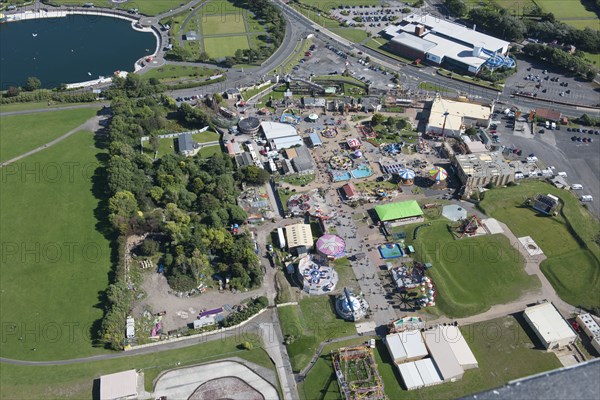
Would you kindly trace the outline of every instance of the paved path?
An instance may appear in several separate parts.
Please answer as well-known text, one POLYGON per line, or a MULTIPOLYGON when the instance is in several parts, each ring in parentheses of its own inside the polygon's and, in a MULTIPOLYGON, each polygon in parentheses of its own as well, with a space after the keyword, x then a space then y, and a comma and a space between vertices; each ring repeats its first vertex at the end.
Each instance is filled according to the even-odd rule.
POLYGON ((260 323, 260 332, 263 342, 263 346, 275 364, 277 372, 285 400, 294 400, 299 398, 295 379, 285 345, 283 343, 283 335, 280 326, 277 313, 274 309, 271 315, 271 323, 260 323))
POLYGON ((81 125, 75 128, 61 136, 47 143, 36 148, 4 162, 0 163, 0 168, 1 168, 18 161, 24 158, 53 146, 58 143, 64 140, 77 132, 82 130, 89 131, 95 133, 100 127, 100 121, 106 117, 100 116, 94 116, 81 125))

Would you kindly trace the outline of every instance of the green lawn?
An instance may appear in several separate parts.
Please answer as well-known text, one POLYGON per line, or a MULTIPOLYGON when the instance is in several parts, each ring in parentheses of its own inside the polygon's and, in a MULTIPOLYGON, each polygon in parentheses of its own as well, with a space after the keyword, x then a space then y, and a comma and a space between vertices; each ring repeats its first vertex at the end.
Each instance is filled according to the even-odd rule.
POLYGON ((319 344, 328 339, 347 336, 356 334, 355 324, 337 317, 333 304, 333 297, 327 296, 310 296, 301 300, 298 306, 289 306, 278 308, 280 323, 284 336, 293 335, 295 339, 287 348, 293 371, 299 371, 307 365, 318 348, 319 344))
POLYGON ((291 185, 299 186, 310 183, 310 182, 314 181, 315 177, 315 174, 307 174, 303 175, 289 175, 284 178, 283 177, 283 181, 291 185))
MULTIPOLYGON (((596 20, 596 26, 598 26, 598 16, 592 11, 586 10, 580 0, 572 0, 568 1, 562 0, 536 0, 537 4, 546 12, 551 12, 558 19, 578 18, 596 20)), ((568 23, 568 20, 563 22, 568 23)), ((598 30, 598 27, 594 28, 598 30)))
POLYGON ((96 148, 92 133, 83 131, 77 133, 53 147, 29 157, 2 170, 2 189, 0 193, 0 235, 3 239, 3 254, 0 265, 2 301, 0 305, 2 326, 14 326, 14 333, 3 335, 1 356, 19 359, 61 359, 106 353, 101 347, 94 347, 90 335, 99 329, 98 323, 103 315, 103 306, 100 300, 102 292, 108 287, 111 262, 110 241, 99 231, 108 227, 97 218, 106 216, 103 203, 93 194, 105 195, 105 181, 98 175, 99 159, 105 157, 105 152, 96 148))
POLYGON ((380 5, 380 2, 376 0, 333 0, 325 2, 318 0, 300 0, 299 2, 319 9, 322 11, 328 11, 341 5, 348 6, 358 6, 362 5, 365 6, 380 5))
MULTIPOLYGON (((520 253, 510 245, 509 240, 501 234, 455 240, 447 228, 447 221, 441 219, 432 222, 430 226, 421 228, 416 241, 413 242, 418 259, 431 262, 433 266, 428 272, 437 288, 437 306, 442 313, 450 317, 463 317, 480 313, 489 309, 493 305, 514 301, 527 291, 537 287, 539 283, 537 277, 527 275, 524 269, 524 260, 520 253)), ((407 237, 411 242, 413 237, 407 237)))
POLYGON ((201 158, 208 158, 216 154, 221 152, 221 148, 220 145, 213 145, 215 146, 210 146, 202 148, 198 153, 197 156, 201 158))
MULTIPOLYGON (((118 8, 125 9, 130 9, 137 8, 141 14, 150 15, 156 15, 169 10, 179 7, 183 2, 180 0, 142 0, 144 1, 132 2, 127 2, 118 8)), ((83 5, 89 1, 83 0, 53 0, 52 4, 79 5, 83 5)), ((96 7, 114 8, 114 4, 107 0, 95 0, 93 2, 96 7)))
POLYGON ((201 17, 201 26, 203 36, 212 35, 245 33, 246 29, 243 15, 237 13, 235 14, 211 15, 206 15, 201 17))
POLYGON ((232 0, 211 0, 205 4, 199 12, 202 17, 214 15, 219 15, 235 13, 242 13, 246 12, 244 5, 245 1, 243 0, 236 1, 232 0))
POLYGON ((455 90, 442 86, 428 82, 424 81, 420 81, 418 85, 418 88, 423 90, 440 92, 445 93, 450 92, 455 93, 455 90))
MULTIPOLYGON (((163 138, 159 140, 158 154, 157 157, 159 158, 167 154, 175 154, 177 138, 163 138)), ((205 143, 219 140, 220 135, 211 131, 205 131, 207 132, 196 133, 192 135, 193 140, 198 143, 205 143)), ((201 149, 198 153, 200 157, 206 158, 221 151, 219 144, 214 146, 209 146, 201 149)), ((145 153, 154 154, 150 141, 144 141, 143 144, 145 153)))
POLYGON ((18 399, 65 398, 77 399, 92 398, 93 380, 104 374, 114 373, 134 368, 144 372, 145 384, 145 389, 150 392, 153 388, 153 381, 160 372, 181 366, 198 364, 229 357, 239 357, 270 369, 274 367, 266 352, 260 346, 260 339, 253 335, 244 335, 243 341, 247 340, 254 343, 255 348, 251 350, 241 350, 236 347, 243 340, 239 338, 230 338, 205 343, 176 350, 157 352, 148 355, 124 357, 104 361, 88 362, 58 366, 25 366, 2 364, 2 374, 0 374, 0 397, 18 399))
POLYGON ((97 109, 93 108, 82 108, 78 109, 63 110, 33 114, 28 114, 0 117, 0 127, 1 131, 0 140, 0 161, 5 161, 49 142, 77 127, 96 114, 97 109))
POLYGON ((180 65, 170 65, 169 64, 150 70, 142 76, 149 78, 156 78, 162 81, 176 80, 180 78, 188 78, 207 77, 224 72, 221 70, 211 68, 203 67, 180 65))
POLYGON ((51 102, 49 106, 48 101, 40 101, 38 102, 12 103, 10 104, 0 104, 0 113, 8 112, 43 109, 54 108, 61 108, 74 106, 87 104, 96 105, 98 109, 102 106, 100 104, 88 103, 61 103, 51 102))
POLYGON ((542 263, 542 269, 560 296, 566 301, 574 305, 589 308, 600 306, 600 248, 597 242, 600 230, 600 222, 581 206, 577 198, 569 192, 558 189, 546 183, 537 181, 523 183, 518 186, 496 189, 486 192, 480 207, 488 214, 506 223, 517 237, 530 235, 549 258, 542 263), (526 198, 538 193, 550 193, 561 198, 563 204, 558 217, 540 216, 536 211, 522 205, 526 198))
POLYGON ((359 43, 365 40, 369 37, 367 32, 361 29, 353 28, 331 28, 330 30, 334 33, 350 41, 355 43, 359 43))
POLYGON ((247 36, 243 35, 239 36, 221 37, 211 37, 203 39, 205 52, 209 54, 210 57, 217 58, 221 58, 234 55, 237 49, 250 49, 247 36))

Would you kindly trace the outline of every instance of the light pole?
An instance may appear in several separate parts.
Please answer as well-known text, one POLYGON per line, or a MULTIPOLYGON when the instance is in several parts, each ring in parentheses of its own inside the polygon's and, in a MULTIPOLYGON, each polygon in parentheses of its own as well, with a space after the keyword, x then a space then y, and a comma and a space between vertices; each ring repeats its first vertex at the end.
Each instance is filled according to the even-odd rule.
POLYGON ((446 110, 443 115, 444 115, 444 120, 441 134, 444 139, 445 139, 445 129, 447 118, 447 117, 449 114, 448 110, 447 112, 446 110))

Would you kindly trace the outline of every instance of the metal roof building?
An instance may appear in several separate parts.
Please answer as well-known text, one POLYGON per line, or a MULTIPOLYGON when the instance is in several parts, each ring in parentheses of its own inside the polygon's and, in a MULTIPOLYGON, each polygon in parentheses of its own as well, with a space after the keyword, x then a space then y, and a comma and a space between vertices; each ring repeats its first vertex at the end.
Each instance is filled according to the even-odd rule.
POLYGON ((449 325, 447 326, 439 326, 435 329, 433 331, 440 341, 442 340, 448 343, 452 351, 458 362, 463 369, 467 369, 478 368, 478 362, 475 357, 463 336, 459 328, 455 326, 449 325))
POLYGON ((431 358, 427 358, 425 359, 418 360, 414 362, 414 363, 421 378, 425 387, 439 384, 443 383, 443 382, 431 358))
POLYGON ((322 146, 322 142, 317 133, 314 132, 309 134, 309 139, 312 146, 313 147, 322 146))
POLYGON ((295 247, 304 246, 310 249, 313 245, 313 239, 310 224, 295 224, 293 225, 289 225, 285 227, 287 244, 290 249, 295 247))
POLYGON ((541 341, 542 345, 548 350, 561 348, 573 343, 576 340, 577 336, 565 319, 559 313, 552 303, 547 302, 526 308, 524 312, 524 317, 538 337, 541 341))
POLYGON ((136 398, 138 397, 137 388, 137 381, 138 375, 135 369, 130 370, 107 375, 100 376, 100 400, 106 400, 136 398))
POLYGON ((275 122, 267 121, 262 121, 260 125, 267 140, 271 140, 279 138, 298 136, 296 129, 292 125, 275 122))
POLYGON ((464 371, 456 357, 448 341, 441 339, 439 332, 433 331, 425 331, 423 335, 425 338, 425 342, 441 376, 444 381, 454 381, 462 378, 464 371))
POLYGON ((424 387, 424 383, 414 362, 407 363, 396 365, 402 377, 404 383, 407 390, 412 390, 424 387))
POLYGON ((302 138, 300 136, 296 135, 297 136, 291 136, 272 139, 271 142, 274 148, 277 149, 281 150, 282 149, 286 149, 295 146, 302 146, 303 144, 302 138))
POLYGON ((379 218, 382 222, 399 220, 417 217, 421 217, 423 213, 418 203, 414 200, 407 201, 397 202, 383 205, 379 205, 374 208, 379 218))
POLYGON ((309 151, 306 146, 301 146, 296 148, 295 148, 297 155, 296 157, 292 159, 292 163, 296 171, 300 173, 309 173, 314 171, 314 163, 309 151))
POLYGON ((178 136, 178 144, 179 152, 184 155, 187 156, 193 154, 194 150, 194 144, 191 133, 185 133, 178 136))

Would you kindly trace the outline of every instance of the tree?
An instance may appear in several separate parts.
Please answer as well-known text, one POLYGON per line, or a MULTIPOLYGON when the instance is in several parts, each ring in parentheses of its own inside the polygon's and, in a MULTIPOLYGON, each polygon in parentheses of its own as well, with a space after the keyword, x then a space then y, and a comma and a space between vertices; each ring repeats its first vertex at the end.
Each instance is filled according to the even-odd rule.
POLYGON ((382 114, 376 113, 375 113, 372 118, 371 120, 371 124, 374 126, 382 124, 385 120, 385 118, 382 114))
POLYGON ((198 57, 198 61, 203 62, 205 62, 209 60, 210 58, 208 54, 204 51, 201 51, 198 57))
POLYGON ((109 199, 109 219, 114 228, 123 233, 127 232, 132 227, 132 219, 137 218, 138 206, 134 194, 128 191, 119 191, 109 199))
POLYGON ((468 136, 473 136, 477 134, 477 129, 475 127, 471 126, 465 130, 465 134, 470 135, 468 136))
POLYGON ((249 183, 258 185, 266 183, 270 178, 270 174, 265 170, 254 165, 250 165, 241 169, 243 180, 249 183))
POLYGON ((236 63, 236 59, 233 57, 228 56, 227 58, 226 56, 222 63, 225 67, 229 68, 233 67, 236 63))
POLYGON ((467 7, 463 1, 461 0, 445 0, 444 4, 448 10, 453 16, 460 17, 464 15, 467 11, 467 7))
POLYGON ((33 91, 41 88, 41 81, 36 77, 28 77, 26 82, 25 89, 29 91, 33 91))
POLYGON ((14 97, 19 95, 21 91, 19 87, 13 86, 9 86, 7 89, 6 93, 6 97, 14 97))
POLYGON ((250 350, 253 349, 253 345, 251 342, 247 341, 246 341, 241 344, 241 347, 246 350, 250 350))
POLYGON ((159 243, 156 241, 152 239, 145 239, 139 247, 139 251, 141 255, 146 256, 151 256, 159 251, 159 243))
POLYGON ((243 60, 244 54, 242 50, 241 49, 237 49, 235 52, 235 56, 234 56, 237 62, 242 62, 243 60))

